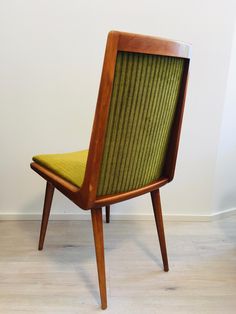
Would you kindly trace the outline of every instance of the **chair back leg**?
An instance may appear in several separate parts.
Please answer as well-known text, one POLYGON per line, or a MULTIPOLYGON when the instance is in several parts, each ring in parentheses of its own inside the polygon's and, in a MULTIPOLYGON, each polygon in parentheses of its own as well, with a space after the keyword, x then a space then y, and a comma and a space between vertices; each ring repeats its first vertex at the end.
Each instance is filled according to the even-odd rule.
POLYGON ((95 246, 96 257, 97 263, 98 277, 100 293, 101 301, 101 308, 106 310, 107 306, 107 301, 106 286, 105 265, 104 250, 103 229, 102 212, 102 208, 97 208, 95 209, 91 209, 92 223, 93 227, 93 231, 95 246))
POLYGON ((54 191, 54 187, 51 183, 47 182, 46 187, 45 197, 44 202, 43 212, 41 224, 40 237, 39 239, 38 250, 42 250, 43 249, 44 241, 46 233, 51 207, 54 191))
POLYGON ((106 208, 106 223, 109 223, 110 221, 110 205, 107 205, 106 208))
POLYGON ((151 196, 154 214, 156 225, 158 235, 159 239, 160 246, 162 257, 164 267, 164 271, 168 272, 167 271, 169 270, 167 252, 165 238, 164 227, 163 222, 162 211, 161 207, 160 194, 159 189, 151 192, 151 196))

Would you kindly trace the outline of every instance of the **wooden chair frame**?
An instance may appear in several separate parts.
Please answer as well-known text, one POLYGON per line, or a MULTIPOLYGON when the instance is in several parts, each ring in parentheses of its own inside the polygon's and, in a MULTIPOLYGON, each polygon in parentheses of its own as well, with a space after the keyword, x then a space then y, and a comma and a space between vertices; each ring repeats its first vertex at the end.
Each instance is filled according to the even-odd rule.
POLYGON ((150 192, 151 195, 154 213, 161 249, 164 267, 164 271, 168 271, 168 264, 161 208, 159 188, 171 181, 174 176, 177 155, 185 100, 190 56, 190 46, 184 43, 148 36, 112 31, 108 36, 101 79, 98 97, 87 162, 84 180, 81 189, 77 187, 35 162, 31 163, 31 168, 44 178, 47 182, 41 228, 39 245, 39 249, 42 249, 46 232, 54 188, 56 188, 77 205, 84 210, 91 210, 99 281, 102 309, 107 308, 104 252, 102 215, 102 207, 106 205, 106 219, 109 223, 110 215, 110 205, 119 202, 150 192), (128 192, 111 195, 106 195, 97 197, 97 190, 99 179, 100 168, 102 160, 109 110, 111 96, 112 92, 116 61, 117 51, 124 51, 184 58, 184 68, 175 116, 162 177, 159 179, 143 187, 128 192))

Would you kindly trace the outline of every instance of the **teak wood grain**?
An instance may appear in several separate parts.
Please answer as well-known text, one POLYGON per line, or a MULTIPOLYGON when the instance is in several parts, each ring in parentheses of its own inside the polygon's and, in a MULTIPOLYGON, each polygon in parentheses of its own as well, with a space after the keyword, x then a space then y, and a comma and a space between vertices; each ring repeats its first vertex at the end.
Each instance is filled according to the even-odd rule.
POLYGON ((82 209, 91 211, 97 262, 102 309, 106 308, 107 304, 105 274, 104 250, 102 226, 102 207, 106 206, 106 222, 110 222, 110 205, 119 202, 150 192, 152 199, 154 213, 160 244, 164 267, 164 271, 168 271, 168 263, 160 201, 159 188, 171 181, 174 175, 182 122, 186 92, 188 74, 190 57, 190 46, 184 43, 155 37, 112 31, 108 35, 97 103, 89 148, 88 158, 85 173, 84 180, 80 189, 51 171, 41 166, 35 162, 31 163, 31 168, 35 171, 47 181, 47 185, 40 238, 39 245, 39 249, 42 249, 47 226, 53 192, 52 187, 57 189, 82 209), (112 92, 116 61, 118 51, 136 52, 140 53, 176 57, 184 59, 184 68, 176 110, 174 121, 172 128, 163 174, 161 178, 143 187, 130 191, 113 195, 106 195, 97 197, 97 191, 104 146, 110 103, 112 92))

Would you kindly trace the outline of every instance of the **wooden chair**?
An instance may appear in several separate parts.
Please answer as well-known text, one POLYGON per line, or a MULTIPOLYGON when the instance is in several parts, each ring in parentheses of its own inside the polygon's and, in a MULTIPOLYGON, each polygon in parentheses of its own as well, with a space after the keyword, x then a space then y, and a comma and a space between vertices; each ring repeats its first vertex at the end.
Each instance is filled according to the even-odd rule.
POLYGON ((39 244, 39 250, 42 250, 53 196, 54 187, 82 209, 91 211, 101 302, 101 308, 106 310, 107 304, 102 215, 102 207, 106 206, 106 222, 110 220, 110 205, 150 192, 164 267, 164 271, 168 271, 168 265, 159 189, 173 179, 177 155, 185 98, 190 57, 189 52, 189 45, 174 41, 148 36, 112 31, 108 36, 97 104, 89 150, 65 154, 45 155, 34 156, 30 167, 47 181, 39 244))

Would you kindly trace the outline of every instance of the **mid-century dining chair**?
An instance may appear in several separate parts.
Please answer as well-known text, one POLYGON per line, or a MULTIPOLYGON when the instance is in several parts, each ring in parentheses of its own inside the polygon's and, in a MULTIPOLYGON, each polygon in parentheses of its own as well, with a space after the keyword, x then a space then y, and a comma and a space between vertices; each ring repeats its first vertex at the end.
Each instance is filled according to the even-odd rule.
POLYGON ((101 79, 89 150, 60 154, 39 155, 34 157, 30 167, 47 181, 40 235, 38 250, 42 250, 48 222, 54 189, 57 189, 82 209, 91 211, 101 302, 101 308, 105 309, 107 305, 104 250, 102 214, 102 207, 106 206, 106 219, 109 223, 110 205, 150 192, 164 267, 164 271, 168 271, 168 263, 160 199, 159 188, 171 181, 174 175, 183 114, 190 57, 190 49, 188 44, 155 37, 112 31, 108 36, 101 79))

